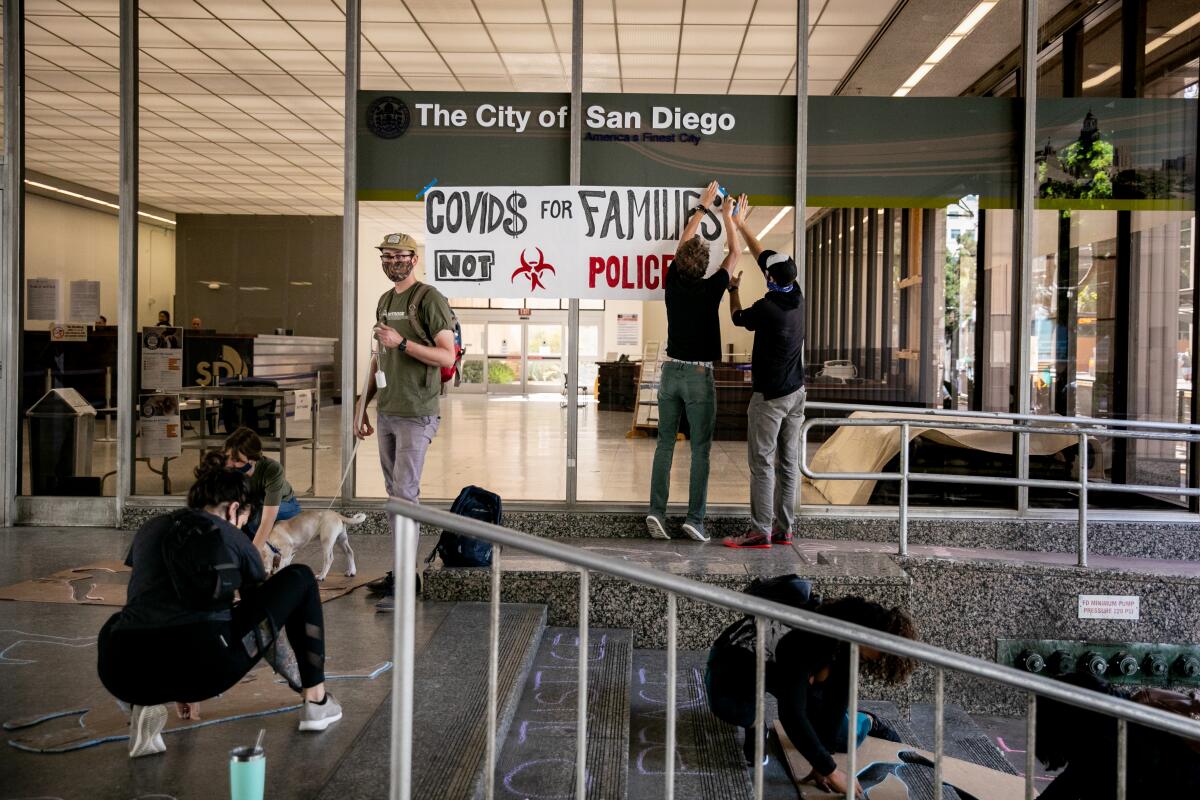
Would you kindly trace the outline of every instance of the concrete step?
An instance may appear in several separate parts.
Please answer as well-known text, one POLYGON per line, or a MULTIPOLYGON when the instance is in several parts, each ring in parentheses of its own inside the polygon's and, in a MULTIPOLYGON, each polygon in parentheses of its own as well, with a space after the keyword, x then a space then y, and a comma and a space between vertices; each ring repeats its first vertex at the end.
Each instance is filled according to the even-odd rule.
MULTIPOLYGON (((485 603, 456 603, 429 640, 415 655, 412 783, 415 800, 437 800, 472 797, 482 792, 485 768, 489 606, 485 603)), ((527 604, 502 604, 501 611, 499 665, 499 712, 498 743, 505 739, 545 625, 546 606, 527 604)), ((390 702, 383 702, 318 797, 327 800, 370 800, 386 795, 390 771, 390 702)))
MULTIPOLYGON (((552 627, 544 633, 499 759, 495 788, 497 798, 571 797, 574 791, 578 686, 579 640, 576 628, 552 627)), ((588 658, 588 800, 625 800, 627 794, 631 691, 632 637, 629 630, 593 629, 589 630, 588 658)))
MULTIPOLYGON (((751 773, 745 765, 738 730, 716 718, 709 709, 704 681, 705 651, 679 651, 677 662, 677 681, 675 771, 675 796, 705 800, 741 800, 752 797, 751 773)), ((659 798, 665 796, 666 689, 666 651, 638 649, 634 654, 630 749, 630 797, 659 798)))

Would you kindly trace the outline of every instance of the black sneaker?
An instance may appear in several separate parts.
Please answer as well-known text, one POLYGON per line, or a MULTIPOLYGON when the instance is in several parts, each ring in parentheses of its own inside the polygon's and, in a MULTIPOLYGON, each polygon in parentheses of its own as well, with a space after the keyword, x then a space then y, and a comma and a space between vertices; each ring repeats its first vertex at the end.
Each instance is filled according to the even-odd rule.
POLYGON ((371 594, 378 595, 390 596, 394 594, 394 578, 393 574, 390 570, 384 577, 377 579, 366 584, 367 589, 371 594))
MULTIPOLYGON (((744 728, 743 752, 746 765, 752 768, 754 765, 754 760, 756 744, 756 733, 754 728, 744 728)), ((763 767, 767 766, 769 762, 769 756, 767 749, 769 743, 769 739, 765 739, 764 744, 763 767)))
POLYGON ((871 720, 871 727, 868 732, 869 736, 882 739, 891 742, 898 743, 903 742, 897 730, 888 723, 873 713, 864 711, 871 720))

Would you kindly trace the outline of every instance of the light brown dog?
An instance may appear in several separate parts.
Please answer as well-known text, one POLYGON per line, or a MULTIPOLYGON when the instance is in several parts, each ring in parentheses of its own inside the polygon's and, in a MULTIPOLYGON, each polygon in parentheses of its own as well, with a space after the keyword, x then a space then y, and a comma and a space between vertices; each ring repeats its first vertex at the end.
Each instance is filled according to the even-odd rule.
POLYGON ((317 576, 317 580, 324 580, 332 566, 334 545, 340 545, 346 556, 348 563, 345 575, 351 577, 357 573, 354 554, 348 540, 347 526, 361 524, 367 517, 362 512, 348 518, 332 510, 307 510, 292 518, 276 522, 267 538, 267 546, 259 550, 268 574, 272 574, 291 563, 300 549, 313 540, 319 540, 324 557, 323 567, 317 576))

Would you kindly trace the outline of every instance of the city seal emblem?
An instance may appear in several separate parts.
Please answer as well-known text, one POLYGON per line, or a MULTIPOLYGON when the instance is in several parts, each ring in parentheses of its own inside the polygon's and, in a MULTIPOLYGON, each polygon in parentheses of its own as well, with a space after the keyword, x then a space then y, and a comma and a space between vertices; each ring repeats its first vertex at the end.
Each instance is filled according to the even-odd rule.
POLYGON ((389 139, 400 138, 407 130, 411 120, 410 112, 406 104, 399 98, 392 96, 386 96, 378 98, 371 102, 366 111, 366 122, 368 130, 380 138, 389 139))

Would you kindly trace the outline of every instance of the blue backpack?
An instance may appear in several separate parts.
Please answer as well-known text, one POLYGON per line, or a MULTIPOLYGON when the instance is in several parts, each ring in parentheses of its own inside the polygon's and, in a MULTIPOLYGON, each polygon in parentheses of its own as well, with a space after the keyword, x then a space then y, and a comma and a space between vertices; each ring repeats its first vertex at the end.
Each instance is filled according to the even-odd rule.
MULTIPOLYGON (((430 563, 439 555, 445 567, 491 567, 493 547, 491 543, 443 530, 438 543, 425 562, 430 563)), ((502 525, 502 502, 499 495, 476 486, 472 485, 462 489, 450 509, 452 513, 498 525, 502 525)))

